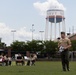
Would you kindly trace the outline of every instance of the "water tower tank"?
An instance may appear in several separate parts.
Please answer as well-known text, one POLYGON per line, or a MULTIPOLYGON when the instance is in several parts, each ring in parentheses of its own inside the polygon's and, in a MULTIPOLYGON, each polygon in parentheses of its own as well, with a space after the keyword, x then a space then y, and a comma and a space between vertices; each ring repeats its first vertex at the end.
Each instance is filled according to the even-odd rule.
POLYGON ((64 16, 64 10, 58 9, 59 8, 55 8, 47 10, 47 17, 49 20, 49 22, 55 23, 55 17, 56 19, 56 23, 62 22, 63 19, 65 19, 64 16))
POLYGON ((49 38, 48 34, 49 34, 48 32, 49 30, 50 29, 50 35, 50 40, 52 40, 52 38, 56 39, 58 35, 60 37, 61 30, 62 31, 66 32, 64 31, 66 31, 65 24, 64 10, 59 7, 55 5, 55 6, 50 7, 47 11, 46 21, 45 34, 45 39, 47 40, 49 38), (49 25, 50 24, 50 25, 50 27, 49 29, 49 26, 49 25), (49 22, 50 22, 52 23, 50 23, 49 22), (53 33, 53 34, 52 35, 52 33, 53 33))

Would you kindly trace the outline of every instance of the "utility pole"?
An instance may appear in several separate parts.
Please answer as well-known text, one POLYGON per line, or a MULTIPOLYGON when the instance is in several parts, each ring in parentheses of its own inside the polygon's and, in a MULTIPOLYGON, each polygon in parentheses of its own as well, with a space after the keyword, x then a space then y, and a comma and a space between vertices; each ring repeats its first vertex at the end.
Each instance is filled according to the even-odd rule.
POLYGON ((33 39, 33 32, 35 31, 34 26, 34 24, 32 24, 32 30, 31 28, 32 36, 32 41, 33 39))
POLYGON ((41 39, 43 42, 43 35, 44 31, 39 31, 41 34, 41 39))
POLYGON ((0 44, 2 39, 0 36, 0 44))
POLYGON ((72 34, 74 34, 74 30, 75 30, 73 25, 72 28, 72 34))
POLYGON ((16 30, 11 30, 11 31, 13 34, 13 43, 15 39, 14 33, 15 35, 16 30))

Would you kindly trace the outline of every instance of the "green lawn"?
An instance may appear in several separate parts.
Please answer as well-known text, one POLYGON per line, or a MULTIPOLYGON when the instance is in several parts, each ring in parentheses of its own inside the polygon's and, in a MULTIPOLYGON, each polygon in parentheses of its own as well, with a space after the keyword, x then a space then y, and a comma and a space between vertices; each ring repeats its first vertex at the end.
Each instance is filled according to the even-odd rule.
POLYGON ((13 64, 12 66, 5 66, 7 67, 3 66, 0 66, 0 75, 76 75, 76 62, 70 62, 70 67, 71 71, 70 72, 66 71, 68 72, 63 72, 61 66, 61 62, 36 62, 36 66, 17 66, 13 64))

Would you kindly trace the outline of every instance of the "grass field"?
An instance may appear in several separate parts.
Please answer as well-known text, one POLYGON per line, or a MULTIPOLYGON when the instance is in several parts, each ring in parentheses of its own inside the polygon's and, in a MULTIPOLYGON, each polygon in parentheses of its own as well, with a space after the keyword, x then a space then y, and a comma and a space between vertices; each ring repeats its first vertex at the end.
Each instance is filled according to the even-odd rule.
POLYGON ((36 62, 36 66, 17 66, 13 64, 12 66, 0 66, 0 75, 76 75, 76 62, 70 62, 70 67, 71 71, 67 72, 69 71, 65 72, 63 72, 62 69, 61 62, 36 62))

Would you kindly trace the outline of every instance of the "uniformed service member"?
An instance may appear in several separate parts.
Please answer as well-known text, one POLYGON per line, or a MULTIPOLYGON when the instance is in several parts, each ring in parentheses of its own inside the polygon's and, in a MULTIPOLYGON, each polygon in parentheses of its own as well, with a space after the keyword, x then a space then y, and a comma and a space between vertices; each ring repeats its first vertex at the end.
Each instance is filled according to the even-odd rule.
POLYGON ((67 71, 66 70, 70 71, 69 66, 69 48, 71 47, 71 43, 70 39, 67 38, 65 34, 65 32, 61 32, 61 37, 59 41, 58 40, 58 45, 59 49, 61 47, 63 47, 63 49, 61 53, 61 58, 63 71, 67 71))

